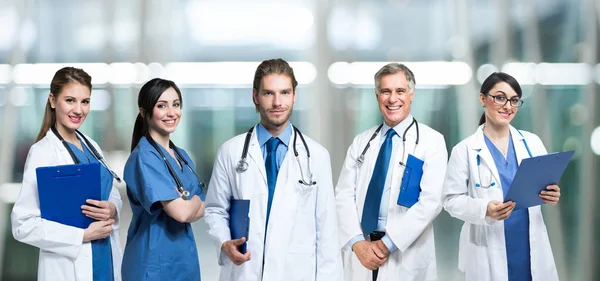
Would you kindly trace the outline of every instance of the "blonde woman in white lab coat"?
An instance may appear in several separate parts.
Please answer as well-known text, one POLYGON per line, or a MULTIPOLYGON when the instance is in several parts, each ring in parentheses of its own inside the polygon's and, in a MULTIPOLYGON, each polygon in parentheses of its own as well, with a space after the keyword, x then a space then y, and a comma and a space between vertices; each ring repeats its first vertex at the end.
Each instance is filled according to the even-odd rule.
POLYGON ((120 281, 121 249, 117 229, 122 202, 118 190, 112 185, 113 177, 118 178, 106 165, 99 147, 93 140, 77 131, 89 112, 91 89, 91 77, 83 70, 71 67, 65 67, 56 72, 50 86, 50 92, 41 128, 35 144, 30 149, 26 162, 21 191, 12 211, 12 232, 15 239, 40 249, 38 276, 38 281, 120 281), (41 218, 36 173, 36 168, 40 167, 72 164, 77 161, 81 163, 102 162, 101 182, 110 192, 106 201, 88 200, 87 205, 82 206, 82 213, 95 220, 86 230, 41 218))
MULTIPOLYGON (((547 154, 546 150, 539 137, 534 134, 516 129, 509 124, 514 117, 519 106, 523 104, 521 87, 513 77, 505 73, 498 72, 492 74, 483 82, 479 97, 480 102, 484 109, 484 114, 475 133, 455 146, 451 153, 443 189, 444 208, 451 215, 464 221, 460 236, 459 255, 459 269, 465 273, 466 280, 482 281, 559 280, 540 206, 514 210, 515 202, 502 203, 522 159, 547 154)), ((557 204, 560 197, 560 188, 556 185, 550 185, 539 196, 547 204, 557 204)))

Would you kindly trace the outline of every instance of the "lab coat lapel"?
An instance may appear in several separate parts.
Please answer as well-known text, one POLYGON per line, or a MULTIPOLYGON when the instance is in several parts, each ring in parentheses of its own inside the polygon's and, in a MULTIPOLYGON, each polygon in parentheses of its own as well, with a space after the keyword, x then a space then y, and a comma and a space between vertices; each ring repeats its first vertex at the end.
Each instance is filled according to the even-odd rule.
MULTIPOLYGON (((364 156, 364 161, 359 167, 359 172, 357 185, 356 190, 358 213, 359 217, 362 217, 362 214, 368 188, 373 172, 379 152, 383 143, 382 136, 382 132, 380 131, 377 136, 377 137, 372 140, 369 147, 364 156)), ((373 128, 373 131, 369 132, 369 134, 365 134, 363 143, 360 147, 360 154, 366 146, 372 134, 375 132, 376 128, 373 128)))
POLYGON ((530 158, 530 156, 525 146, 525 139, 518 130, 517 131, 514 127, 510 126, 511 136, 512 139, 515 152, 518 163, 520 166, 521 161, 526 158, 530 158))
MULTIPOLYGON (((483 131, 483 127, 481 125, 475 134, 475 140, 470 144, 470 148, 477 151, 477 155, 481 158, 481 165, 489 168, 493 174, 495 182, 500 186, 501 186, 498 170, 496 166, 492 156, 485 142, 483 131)), ((478 170, 486 169, 482 167, 483 168, 478 170)))
POLYGON ((256 133, 256 128, 255 126, 254 131, 254 132, 251 137, 250 143, 248 149, 248 153, 250 157, 258 168, 262 176, 264 181, 265 187, 268 185, 267 181, 265 163, 264 159, 262 155, 262 151, 258 142, 257 136, 256 133))
POLYGON ((49 142, 50 142, 55 154, 58 161, 58 163, 65 164, 74 164, 74 162, 70 154, 62 143, 58 138, 52 131, 50 128, 47 132, 45 137, 48 138, 49 142))

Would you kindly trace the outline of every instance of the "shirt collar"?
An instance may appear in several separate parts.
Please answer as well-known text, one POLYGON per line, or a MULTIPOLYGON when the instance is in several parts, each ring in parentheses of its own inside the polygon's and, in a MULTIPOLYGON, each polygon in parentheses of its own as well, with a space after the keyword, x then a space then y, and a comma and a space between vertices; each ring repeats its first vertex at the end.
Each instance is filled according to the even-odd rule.
POLYGON ((290 138, 291 140, 292 131, 292 127, 291 122, 288 122, 288 124, 279 136, 272 136, 261 123, 258 124, 256 130, 257 138, 259 143, 262 148, 270 138, 275 137, 279 138, 284 145, 289 146, 290 138))
MULTIPOLYGON (((413 117, 410 113, 405 119, 394 127, 393 128, 398 136, 401 137, 404 132, 413 121, 413 117)), ((383 126, 381 132, 381 136, 384 137, 388 131, 388 130, 392 128, 384 122, 383 121, 383 126)))

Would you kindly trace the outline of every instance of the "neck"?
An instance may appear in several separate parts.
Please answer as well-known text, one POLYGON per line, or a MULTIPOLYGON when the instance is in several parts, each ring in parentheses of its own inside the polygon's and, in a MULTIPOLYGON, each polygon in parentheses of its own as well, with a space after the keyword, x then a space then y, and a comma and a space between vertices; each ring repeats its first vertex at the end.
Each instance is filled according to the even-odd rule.
POLYGON ((491 139, 496 140, 502 140, 507 139, 510 135, 510 127, 507 125, 503 126, 499 126, 494 124, 490 122, 486 122, 483 130, 486 135, 491 139))
POLYGON ((169 134, 164 135, 152 130, 149 133, 153 140, 164 148, 168 151, 169 151, 169 143, 170 141, 169 134))
POLYGON ((261 123, 269 133, 273 136, 277 136, 281 134, 288 125, 289 124, 289 120, 288 120, 283 124, 278 126, 268 125, 264 124, 267 122, 263 122, 261 119, 261 123))
POLYGON ((59 124, 56 124, 55 126, 57 130, 57 131, 64 140, 73 144, 77 144, 78 143, 78 139, 75 130, 70 130, 59 124))

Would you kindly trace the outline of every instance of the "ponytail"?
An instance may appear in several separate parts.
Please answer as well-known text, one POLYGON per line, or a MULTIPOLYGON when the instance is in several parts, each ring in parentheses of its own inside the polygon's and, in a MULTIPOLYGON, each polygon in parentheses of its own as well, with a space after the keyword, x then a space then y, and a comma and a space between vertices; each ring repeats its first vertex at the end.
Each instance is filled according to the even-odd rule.
POLYGON ((479 125, 483 125, 486 121, 485 112, 484 113, 483 112, 479 122, 479 125))
POLYGON ((37 142, 44 138, 47 132, 51 127, 55 125, 56 121, 56 115, 55 110, 51 107, 50 102, 51 101, 47 100, 44 115, 42 122, 41 127, 35 142, 37 142))
POLYGON ((131 147, 131 152, 133 151, 139 142, 141 138, 147 134, 147 125, 144 119, 144 117, 142 117, 141 113, 138 113, 135 123, 133 131, 131 147))

